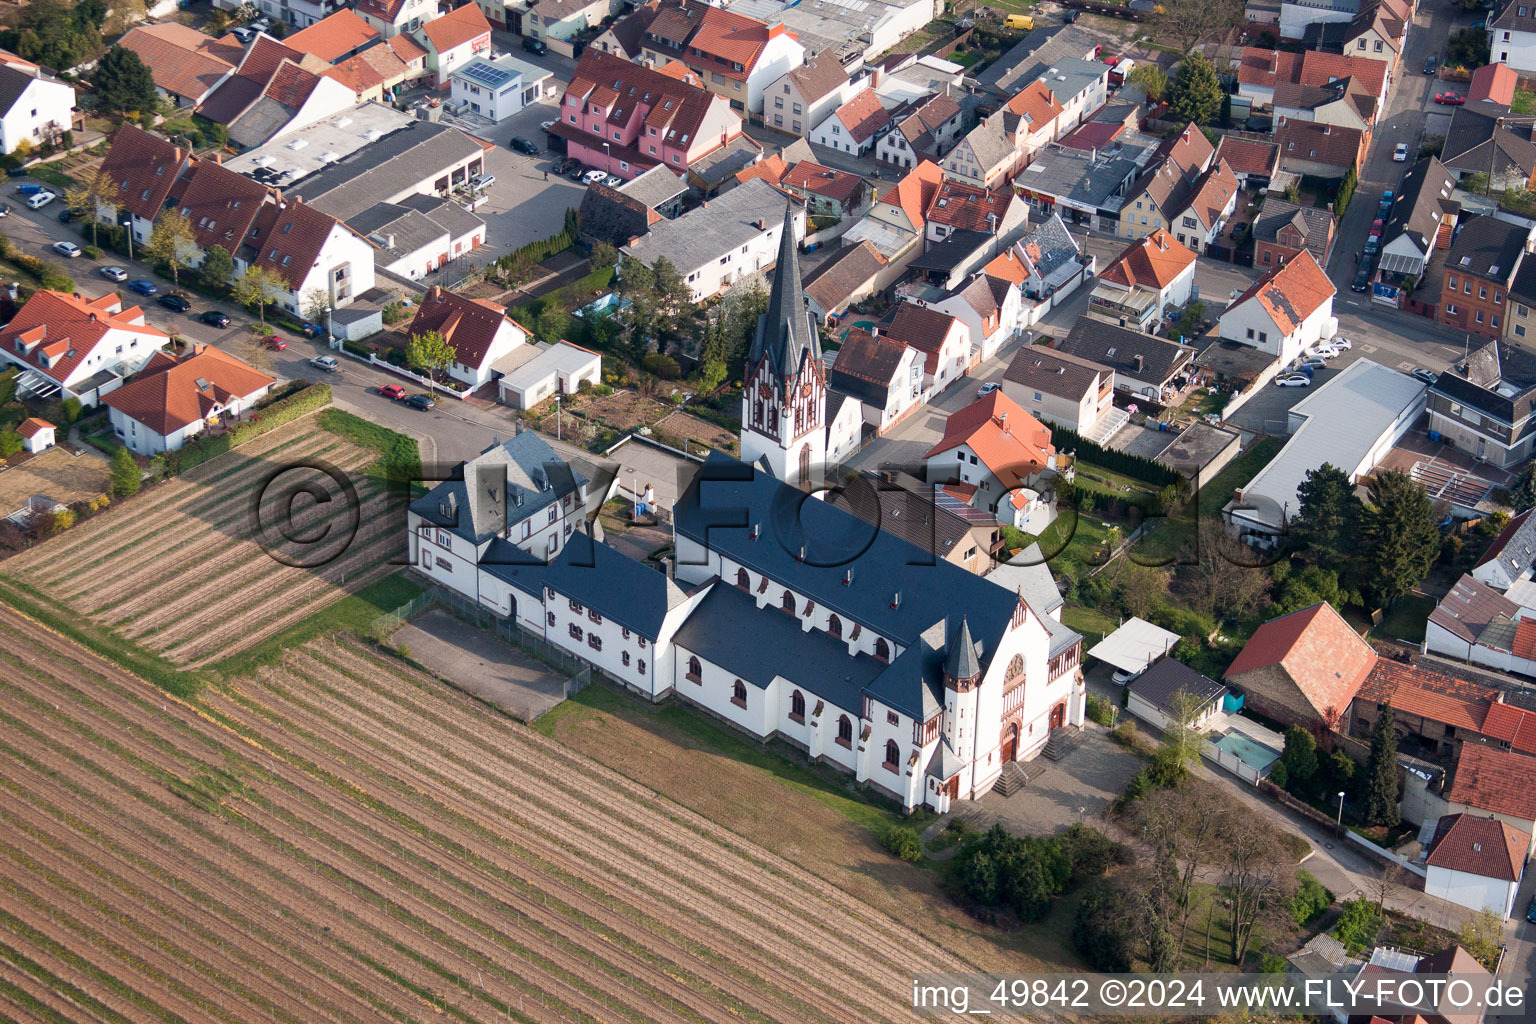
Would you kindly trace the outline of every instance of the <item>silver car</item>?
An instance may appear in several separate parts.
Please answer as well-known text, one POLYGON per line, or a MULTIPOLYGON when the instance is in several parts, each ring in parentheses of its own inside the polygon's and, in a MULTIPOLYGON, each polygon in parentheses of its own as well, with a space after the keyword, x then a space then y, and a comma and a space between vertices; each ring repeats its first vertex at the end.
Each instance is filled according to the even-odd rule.
POLYGON ((127 280, 129 275, 125 268, 118 266, 104 266, 99 269, 100 276, 115 282, 122 282, 127 280))

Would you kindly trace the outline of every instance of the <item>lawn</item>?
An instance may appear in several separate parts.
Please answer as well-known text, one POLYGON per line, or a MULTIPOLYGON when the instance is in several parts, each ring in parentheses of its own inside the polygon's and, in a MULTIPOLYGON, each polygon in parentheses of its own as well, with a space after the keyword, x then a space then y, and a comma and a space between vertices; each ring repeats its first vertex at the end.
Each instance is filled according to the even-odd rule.
POLYGON ((1512 114, 1525 115, 1536 113, 1536 92, 1525 89, 1515 89, 1510 109, 1512 114))
POLYGON ((1415 595, 1408 595, 1398 599, 1394 605, 1386 610, 1380 623, 1372 631, 1378 638, 1401 640, 1417 644, 1424 639, 1429 614, 1434 610, 1436 603, 1432 598, 1415 595))
POLYGON ((1197 516, 1204 518, 1218 517, 1236 488, 1248 482, 1278 454, 1284 443, 1283 438, 1265 438, 1234 459, 1197 493, 1195 501, 1189 502, 1177 513, 1148 533, 1135 547, 1138 556, 1151 562, 1175 559, 1182 548, 1194 542, 1197 516))

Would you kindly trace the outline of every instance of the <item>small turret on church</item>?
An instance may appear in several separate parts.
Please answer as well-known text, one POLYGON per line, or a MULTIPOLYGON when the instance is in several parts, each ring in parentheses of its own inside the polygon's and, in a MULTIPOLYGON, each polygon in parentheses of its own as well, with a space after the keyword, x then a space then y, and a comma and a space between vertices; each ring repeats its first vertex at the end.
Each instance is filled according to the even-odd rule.
POLYGON ((975 643, 966 618, 962 618, 958 631, 949 643, 943 676, 946 709, 944 731, 951 748, 965 761, 973 760, 978 726, 979 686, 983 672, 975 643))
POLYGON ((743 462, 765 465, 779 479, 797 487, 819 476, 826 459, 826 382, 818 329, 804 299, 795 233, 793 205, 787 205, 769 304, 759 319, 745 367, 740 448, 743 462))

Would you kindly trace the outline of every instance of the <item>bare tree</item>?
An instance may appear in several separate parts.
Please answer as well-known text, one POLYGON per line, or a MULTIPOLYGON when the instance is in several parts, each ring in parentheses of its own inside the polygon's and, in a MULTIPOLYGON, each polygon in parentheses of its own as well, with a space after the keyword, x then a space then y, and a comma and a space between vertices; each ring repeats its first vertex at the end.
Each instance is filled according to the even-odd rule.
POLYGON ((1218 516, 1211 516, 1200 520, 1193 562, 1185 567, 1184 577, 1188 584, 1191 604, 1205 615, 1214 615, 1219 608, 1225 615, 1241 618, 1254 611, 1264 596, 1269 580, 1268 574, 1259 567, 1255 552, 1228 531, 1218 516))
POLYGON ((1188 53, 1200 44, 1222 39, 1231 27, 1242 23, 1243 6, 1239 0, 1160 0, 1151 25, 1154 37, 1174 44, 1180 53, 1188 53))
POLYGON ((1384 911, 1385 903, 1401 894, 1409 888, 1407 871, 1395 862, 1383 862, 1366 883, 1366 891, 1374 897, 1379 916, 1384 911))
POLYGON ((1144 838, 1153 845, 1160 857, 1165 850, 1175 863, 1176 871, 1172 878, 1173 902, 1179 913, 1178 948, 1184 948, 1190 918, 1194 908, 1194 887, 1203 869, 1221 859, 1224 821, 1235 810, 1227 796, 1209 782, 1191 778, 1181 789, 1155 789, 1137 802, 1135 824, 1141 826, 1144 838))
POLYGON ((1234 965, 1241 965, 1247 954, 1255 925, 1264 916, 1286 901, 1295 883, 1295 874, 1286 851, 1273 827, 1250 812, 1225 814, 1223 821, 1224 880, 1231 903, 1231 958, 1234 965))

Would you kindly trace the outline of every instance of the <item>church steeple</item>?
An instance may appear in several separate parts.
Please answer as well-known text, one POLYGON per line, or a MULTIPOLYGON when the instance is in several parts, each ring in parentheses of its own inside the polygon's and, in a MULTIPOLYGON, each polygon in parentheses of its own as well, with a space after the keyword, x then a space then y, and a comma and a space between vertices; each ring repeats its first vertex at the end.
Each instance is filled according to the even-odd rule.
POLYGON ((794 235, 793 205, 786 204, 777 264, 767 310, 760 316, 747 363, 753 366, 765 357, 777 376, 790 377, 798 373, 806 356, 819 363, 821 356, 818 331, 804 300, 802 278, 798 260, 798 249, 794 235))

